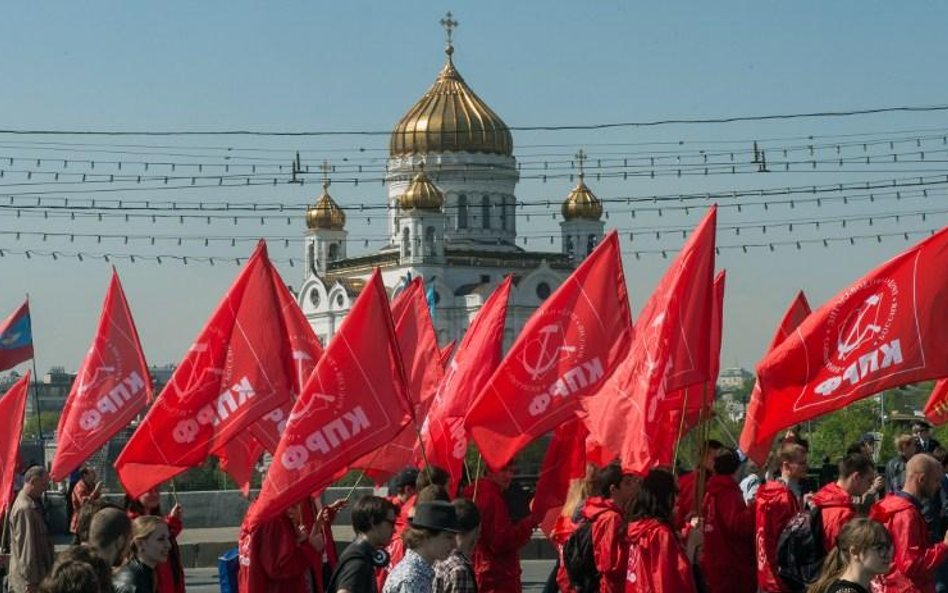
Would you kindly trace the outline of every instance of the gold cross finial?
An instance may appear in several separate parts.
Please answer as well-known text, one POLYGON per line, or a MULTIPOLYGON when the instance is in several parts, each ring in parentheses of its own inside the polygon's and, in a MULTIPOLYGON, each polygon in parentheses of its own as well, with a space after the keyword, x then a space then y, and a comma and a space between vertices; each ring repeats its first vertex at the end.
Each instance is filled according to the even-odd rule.
POLYGON ((445 30, 446 40, 446 52, 450 55, 453 51, 452 37, 454 28, 458 26, 458 22, 452 18, 452 14, 449 10, 444 17, 440 21, 440 23, 445 30))
POLYGON ((329 177, 329 173, 333 170, 328 160, 324 160, 320 166, 320 170, 323 175, 323 179, 322 184, 324 190, 328 188, 331 183, 329 177))
POLYGON ((576 161, 579 172, 579 177, 581 181, 584 177, 584 162, 588 159, 588 155, 581 149, 574 155, 576 161))

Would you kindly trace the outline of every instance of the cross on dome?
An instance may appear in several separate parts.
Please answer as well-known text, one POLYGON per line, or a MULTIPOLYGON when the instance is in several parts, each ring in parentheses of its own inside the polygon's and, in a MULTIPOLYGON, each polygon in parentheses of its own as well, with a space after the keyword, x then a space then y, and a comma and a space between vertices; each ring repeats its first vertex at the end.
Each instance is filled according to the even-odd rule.
POLYGON ((574 156, 579 173, 579 176, 581 180, 584 178, 584 164, 587 159, 588 161, 588 156, 581 148, 574 156))

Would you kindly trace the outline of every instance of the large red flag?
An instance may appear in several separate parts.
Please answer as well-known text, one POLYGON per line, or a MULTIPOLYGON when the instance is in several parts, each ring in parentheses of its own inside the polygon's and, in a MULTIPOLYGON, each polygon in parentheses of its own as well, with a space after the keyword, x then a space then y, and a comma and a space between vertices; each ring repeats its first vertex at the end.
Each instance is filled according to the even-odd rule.
POLYGON ((442 367, 446 367, 455 348, 456 344, 456 340, 453 340, 445 346, 440 350, 440 360, 442 367))
POLYGON ((392 439, 410 419, 412 413, 406 382, 387 299, 380 272, 376 270, 345 318, 338 332, 328 345, 293 409, 258 498, 245 519, 244 528, 251 530, 259 523, 273 517, 290 505, 327 485, 339 471, 360 457, 392 439))
POLYGON ((50 473, 53 480, 62 481, 111 438, 131 422, 152 398, 152 383, 135 325, 117 273, 114 269, 103 305, 96 336, 80 367, 64 406, 57 429, 57 446, 50 473))
POLYGON ((549 536, 566 500, 571 483, 575 480, 584 478, 586 473, 586 458, 585 451, 588 432, 579 418, 575 418, 556 428, 554 432, 543 460, 536 488, 536 495, 531 504, 532 516, 541 517, 541 529, 549 536))
POLYGON ((948 376, 948 273, 948 231, 947 227, 891 259, 850 286, 804 320, 794 333, 763 359, 758 366, 758 378, 764 403, 759 418, 759 432, 768 434, 841 408, 852 402, 893 387, 948 376))
POLYGON ((418 438, 418 425, 425 417, 444 374, 434 327, 430 316, 422 280, 418 276, 391 306, 396 336, 407 376, 410 396, 414 411, 414 421, 405 426, 395 438, 377 450, 369 453, 350 466, 361 469, 378 484, 410 465, 418 438))
POLYGON ((724 299, 725 293, 726 273, 723 269, 714 279, 714 305, 712 310, 710 344, 710 361, 708 378, 700 388, 691 388, 689 393, 680 393, 676 395, 684 402, 685 414, 681 434, 685 434, 695 426, 701 419, 702 415, 707 418, 712 412, 716 391, 716 383, 720 368, 720 352, 722 340, 724 299))
POLYGON ((287 400, 292 384, 292 356, 287 350, 286 330, 281 322, 279 302, 265 245, 262 241, 201 332, 115 463, 118 475, 130 496, 137 497, 150 488, 202 462, 261 416, 287 400))
MULTIPOLYGON (((484 303, 462 338, 439 386, 422 428, 422 437, 424 449, 423 459, 429 463, 447 470, 450 475, 449 492, 453 493, 459 483, 468 444, 467 434, 464 429, 463 418, 471 403, 500 363, 508 303, 512 280, 508 275, 484 303)), ((418 455, 415 462, 422 462, 418 455)))
POLYGON ((925 406, 924 411, 927 418, 935 425, 940 425, 948 421, 948 379, 940 379, 935 385, 928 401, 925 406))
MULTIPOLYGON (((759 385, 756 381, 751 394, 739 443, 741 450, 745 452, 747 456, 761 466, 765 463, 774 437, 776 433, 765 434, 759 432, 759 418, 763 404, 759 385)), ((810 314, 811 310, 803 291, 800 291, 787 309, 768 348, 768 352, 773 350, 789 336, 803 321, 810 314)))
POLYGON ((578 409, 578 401, 599 389, 614 366, 627 352, 630 334, 631 318, 617 233, 613 231, 533 314, 498 368, 478 397, 465 419, 465 423, 489 467, 497 469, 507 464, 517 452, 536 438, 572 418, 578 409))
POLYGON ((15 311, 8 317, 0 323, 0 371, 11 368, 22 362, 33 358, 33 351, 31 321, 28 299, 15 311))
MULTIPOLYGON (((643 474, 655 465, 671 463, 680 426, 667 420, 674 417, 680 418, 685 387, 707 380, 710 362, 710 324, 713 305, 712 290, 715 248, 716 206, 713 206, 692 234, 644 307, 636 323, 635 337, 628 354, 598 393, 581 401, 586 413, 586 424, 594 440, 610 451, 618 452, 624 470, 643 474)), ((692 387, 691 391, 698 397, 700 389, 692 387)))
POLYGON ((0 431, 0 518, 3 517, 11 502, 13 495, 13 483, 17 470, 20 442, 22 433, 26 403, 30 382, 30 374, 28 370, 0 399, 0 418, 4 419, 5 430, 0 431))

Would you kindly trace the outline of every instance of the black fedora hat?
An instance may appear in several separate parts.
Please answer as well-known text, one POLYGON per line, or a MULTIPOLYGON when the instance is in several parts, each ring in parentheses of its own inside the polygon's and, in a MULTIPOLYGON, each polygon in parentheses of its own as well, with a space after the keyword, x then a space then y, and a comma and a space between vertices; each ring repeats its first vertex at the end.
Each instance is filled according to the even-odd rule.
POLYGON ((455 533, 460 533, 461 531, 458 521, 456 511, 452 504, 444 501, 433 501, 429 502, 423 502, 415 504, 414 515, 409 521, 412 528, 421 528, 438 531, 445 531, 455 533))

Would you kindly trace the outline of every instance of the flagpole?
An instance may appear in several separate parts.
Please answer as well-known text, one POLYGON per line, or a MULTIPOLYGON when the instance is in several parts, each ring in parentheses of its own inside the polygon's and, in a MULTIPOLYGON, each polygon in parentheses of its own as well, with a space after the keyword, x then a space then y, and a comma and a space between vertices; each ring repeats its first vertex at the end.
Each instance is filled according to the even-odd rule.
POLYGON ((675 448, 673 457, 672 470, 674 475, 678 475, 677 465, 678 457, 684 430, 685 418, 689 394, 689 387, 684 387, 684 395, 678 433, 678 437, 676 440, 675 448))
MULTIPOLYGON (((43 468, 46 466, 45 453, 44 434, 41 416, 41 412, 38 388, 38 381, 39 375, 37 369, 35 348, 34 346, 31 361, 33 371, 32 384, 33 390, 34 410, 36 415, 43 468)), ((32 345, 32 313, 29 317, 30 325, 30 339, 32 345)), ((27 291, 26 296, 28 310, 30 303, 30 297, 27 291)))
POLYGON ((479 483, 481 468, 482 457, 478 449, 477 465, 476 466, 472 499, 476 501, 477 492, 479 483))
MULTIPOLYGON (((708 383, 706 380, 703 385, 702 402, 702 407, 700 414, 699 423, 701 423, 701 430, 699 434, 701 438, 702 448, 702 455, 699 463, 703 463, 703 459, 707 452, 707 442, 710 435, 710 423, 707 416, 708 412, 707 400, 708 388, 708 383)), ((705 473, 700 471, 704 467, 699 465, 699 472, 697 476, 696 491, 694 501, 694 508, 696 516, 701 517, 703 508, 703 498, 705 490, 707 477, 705 473)))

